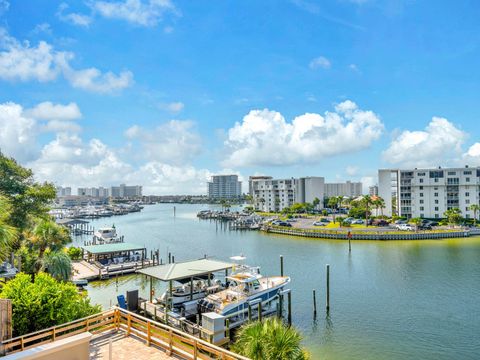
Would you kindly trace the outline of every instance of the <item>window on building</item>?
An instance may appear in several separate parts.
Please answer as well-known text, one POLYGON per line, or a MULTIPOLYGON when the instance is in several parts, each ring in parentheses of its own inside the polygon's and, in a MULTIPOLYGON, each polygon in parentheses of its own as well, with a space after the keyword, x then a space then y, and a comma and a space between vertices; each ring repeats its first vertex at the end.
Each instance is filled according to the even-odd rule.
POLYGON ((439 214, 435 214, 435 218, 439 218, 439 214))
POLYGON ((435 204, 439 204, 439 200, 435 200, 435 204))
POLYGON ((470 178, 468 177, 464 180, 466 180, 466 182, 470 182, 470 178))
POLYGON ((419 204, 421 204, 425 203, 424 202, 423 198, 422 200, 421 198, 419 202, 421 203, 419 204))
POLYGON ((418 194, 421 196, 419 197, 423 197, 424 194, 422 193, 418 194))
POLYGON ((420 186, 419 189, 422 190, 423 190, 423 186, 420 186))
POLYGON ((439 211, 439 207, 435 207, 435 211, 439 211))
POLYGON ((420 216, 422 218, 424 218, 425 217, 423 213, 421 213, 420 216))
POLYGON ((470 215, 468 214, 467 213, 465 217, 468 219, 470 218, 470 215))
POLYGON ((423 211, 424 209, 423 205, 422 207, 421 205, 420 210, 423 211))
POLYGON ((465 202, 466 204, 470 204, 470 200, 468 199, 466 199, 465 202))
POLYGON ((416 176, 425 176, 425 172, 420 172, 416 174, 418 175, 416 176))
POLYGON ((420 181, 418 182, 423 183, 423 179, 422 178, 418 180, 420 181))
POLYGON ((434 182, 438 182, 438 178, 434 178, 434 182))
POLYGON ((438 197, 438 193, 437 192, 433 194, 435 195, 433 196, 438 197))
POLYGON ((466 192, 465 195, 467 197, 469 197, 469 192, 466 192))
POLYGON ((454 171, 450 171, 449 170, 448 175, 456 175, 456 172, 454 171))
POLYGON ((437 191, 438 189, 438 187, 434 187, 434 190, 437 191))
POLYGON ((463 174, 466 175, 472 175, 472 171, 464 171, 463 174))

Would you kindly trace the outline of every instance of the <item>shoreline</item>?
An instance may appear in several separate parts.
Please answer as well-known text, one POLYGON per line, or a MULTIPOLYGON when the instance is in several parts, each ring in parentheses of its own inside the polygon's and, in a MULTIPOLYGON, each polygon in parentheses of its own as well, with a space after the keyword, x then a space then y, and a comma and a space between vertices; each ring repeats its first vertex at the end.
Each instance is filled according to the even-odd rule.
POLYGON ((337 230, 321 231, 316 229, 294 228, 288 228, 273 226, 266 226, 261 229, 262 232, 310 238, 346 240, 369 240, 380 241, 403 240, 419 240, 442 239, 466 238, 480 235, 480 230, 464 230, 452 231, 430 232, 407 232, 403 233, 395 232, 394 233, 388 232, 377 232, 375 233, 366 231, 358 232, 351 232, 350 239, 348 235, 349 230, 337 230))

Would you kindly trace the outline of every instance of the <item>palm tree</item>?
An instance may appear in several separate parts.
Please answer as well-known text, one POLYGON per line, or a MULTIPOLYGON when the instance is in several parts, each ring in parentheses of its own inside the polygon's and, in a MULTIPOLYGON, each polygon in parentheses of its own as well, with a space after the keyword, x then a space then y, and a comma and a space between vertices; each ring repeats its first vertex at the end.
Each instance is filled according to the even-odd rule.
POLYGON ((18 233, 16 228, 11 226, 7 222, 10 216, 10 204, 6 198, 0 196, 0 263, 6 259, 9 252, 12 244, 17 239, 18 233))
POLYGON ((44 254, 46 250, 57 251, 62 249, 67 244, 71 242, 71 239, 68 231, 65 227, 61 226, 50 220, 45 220, 41 219, 36 225, 29 239, 34 249, 38 250, 38 264, 37 269, 41 269, 44 254))
POLYGON ((458 208, 451 208, 444 212, 444 215, 447 219, 449 224, 451 225, 455 225, 459 223, 460 223, 461 219, 462 219, 461 214, 461 210, 458 208))
POLYGON ((372 205, 373 201, 369 194, 362 197, 361 203, 365 209, 365 224, 368 228, 368 219, 370 207, 372 205))
POLYGON ((69 281, 72 270, 72 266, 70 258, 64 251, 48 251, 43 258, 40 269, 50 274, 51 276, 60 281, 69 281))
POLYGON ((477 216, 477 215, 480 210, 480 206, 477 204, 472 204, 470 207, 470 211, 471 209, 474 213, 474 226, 476 226, 477 216))
POLYGON ((258 321, 248 323, 239 330, 236 337, 236 341, 233 346, 234 351, 253 360, 304 360, 309 359, 309 355, 301 346, 301 334, 294 328, 285 326, 282 321, 276 318, 270 318, 262 322, 258 321))
POLYGON ((386 206, 385 204, 385 200, 383 198, 379 197, 377 197, 377 201, 381 212, 381 216, 383 217, 383 208, 384 210, 386 206))

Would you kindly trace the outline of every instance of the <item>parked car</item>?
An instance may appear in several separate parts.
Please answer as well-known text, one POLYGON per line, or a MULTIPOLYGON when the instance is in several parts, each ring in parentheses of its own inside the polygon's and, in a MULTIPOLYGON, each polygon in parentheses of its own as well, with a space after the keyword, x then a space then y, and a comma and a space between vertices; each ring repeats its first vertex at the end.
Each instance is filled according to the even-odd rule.
POLYGON ((326 226, 327 224, 327 223, 320 221, 317 221, 313 222, 313 225, 316 226, 326 226))
POLYGON ((397 224, 397 229, 403 231, 413 231, 414 229, 414 227, 408 224, 399 224, 398 226, 397 224))
POLYGON ((397 220, 395 221, 395 225, 407 224, 407 221, 402 219, 397 220))
POLYGON ((281 221, 277 223, 277 226, 292 227, 292 226, 289 222, 283 221, 281 221))
POLYGON ((388 226, 389 224, 386 220, 382 219, 376 219, 371 222, 371 225, 376 226, 388 226))
POLYGON ((417 228, 420 230, 432 230, 432 226, 427 223, 422 225, 421 225, 417 228))
POLYGON ((293 223, 297 221, 296 219, 287 219, 286 222, 293 223))
POLYGON ((350 223, 353 224, 364 224, 364 220, 360 219, 355 219, 350 223))
POLYGON ((330 220, 326 218, 322 218, 321 220, 320 218, 320 222, 324 223, 328 223, 327 224, 331 222, 330 220))

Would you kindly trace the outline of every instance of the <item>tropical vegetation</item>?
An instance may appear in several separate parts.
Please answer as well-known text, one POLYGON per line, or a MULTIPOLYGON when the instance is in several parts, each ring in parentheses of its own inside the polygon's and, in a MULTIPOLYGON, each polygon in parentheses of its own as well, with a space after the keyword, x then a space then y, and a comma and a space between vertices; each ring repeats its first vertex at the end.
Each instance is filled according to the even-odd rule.
POLYGON ((270 318, 263 321, 258 321, 250 322, 241 327, 237 333, 235 342, 232 349, 239 354, 255 360, 305 360, 310 358, 309 354, 302 348, 301 343, 302 338, 298 330, 293 327, 288 327, 279 318, 270 318))
POLYGON ((85 295, 78 292, 76 286, 71 283, 58 281, 48 274, 41 272, 35 276, 33 282, 31 275, 23 273, 18 274, 14 279, 7 282, 4 286, 0 294, 0 298, 7 298, 12 300, 12 319, 14 336, 17 336, 47 328, 56 325, 72 321, 101 311, 100 307, 91 305, 89 298, 85 295))

